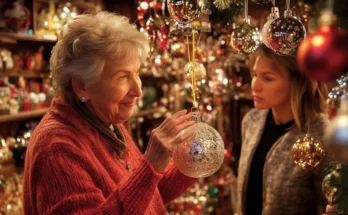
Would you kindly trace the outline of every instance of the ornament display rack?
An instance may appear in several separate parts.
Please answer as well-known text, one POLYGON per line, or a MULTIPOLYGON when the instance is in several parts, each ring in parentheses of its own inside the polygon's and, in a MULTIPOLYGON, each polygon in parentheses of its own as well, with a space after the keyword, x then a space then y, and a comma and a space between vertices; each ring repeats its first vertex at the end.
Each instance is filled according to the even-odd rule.
POLYGON ((29 111, 20 112, 16 114, 14 114, 0 115, 0 123, 15 122, 13 121, 25 120, 34 118, 41 117, 47 113, 48 109, 49 108, 45 108, 41 109, 29 111))
POLYGON ((23 34, 19 33, 12 33, 4 32, 0 32, 0 42, 13 43, 17 43, 18 39, 20 41, 29 41, 40 42, 55 43, 56 41, 55 39, 45 38, 44 36, 30 35, 23 34))

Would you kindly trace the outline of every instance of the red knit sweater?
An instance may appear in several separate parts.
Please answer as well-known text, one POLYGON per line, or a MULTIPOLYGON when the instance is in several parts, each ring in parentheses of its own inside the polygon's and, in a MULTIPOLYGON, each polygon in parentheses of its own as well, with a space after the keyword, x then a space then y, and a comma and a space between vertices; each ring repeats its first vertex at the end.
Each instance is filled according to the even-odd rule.
POLYGON ((107 144, 102 137, 67 104, 62 100, 54 99, 50 110, 43 118, 33 133, 27 150, 25 166, 24 197, 25 214, 121 214, 132 214, 136 215, 145 214, 166 214, 165 204, 177 197, 196 180, 189 178, 180 173, 171 162, 162 175, 156 173, 149 162, 145 159, 132 140, 125 128, 122 126, 128 145, 125 160, 120 160, 107 144), (126 170, 126 160, 131 166, 130 170, 126 170))

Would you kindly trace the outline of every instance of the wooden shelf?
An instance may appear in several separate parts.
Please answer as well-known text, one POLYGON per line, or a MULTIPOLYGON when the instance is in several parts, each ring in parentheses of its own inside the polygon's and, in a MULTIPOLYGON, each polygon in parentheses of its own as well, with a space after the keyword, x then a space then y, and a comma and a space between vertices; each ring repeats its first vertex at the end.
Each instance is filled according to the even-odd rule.
POLYGON ((18 114, 8 115, 0 115, 0 123, 10 122, 33 118, 40 117, 47 113, 49 109, 48 108, 44 108, 44 109, 35 110, 33 111, 19 112, 18 114))
POLYGON ((17 77, 21 76, 25 78, 42 78, 49 77, 49 72, 47 71, 41 71, 27 70, 23 70, 15 69, 11 71, 1 72, 0 73, 0 77, 6 77, 4 76, 13 77, 17 77))
POLYGON ((44 38, 43 36, 29 35, 22 34, 18 33, 14 33, 0 32, 0 41, 6 42, 10 42, 12 40, 18 41, 17 40, 23 41, 27 41, 42 42, 54 43, 58 40, 54 39, 44 38))

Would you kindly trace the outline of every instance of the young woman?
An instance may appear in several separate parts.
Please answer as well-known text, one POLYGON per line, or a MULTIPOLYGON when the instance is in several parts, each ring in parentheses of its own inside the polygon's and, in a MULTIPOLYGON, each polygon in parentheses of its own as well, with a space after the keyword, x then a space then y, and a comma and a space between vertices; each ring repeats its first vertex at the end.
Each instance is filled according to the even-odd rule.
POLYGON ((309 125, 311 134, 314 138, 322 140, 324 129, 329 125, 325 104, 327 92, 325 85, 316 81, 311 80, 298 70, 295 56, 280 56, 275 54, 263 44, 255 54, 255 61, 251 67, 252 81, 252 90, 255 108, 246 114, 242 123, 242 148, 239 166, 238 181, 238 214, 248 214, 253 215, 268 214, 295 215, 321 214, 324 198, 321 190, 322 172, 322 164, 310 171, 306 171, 296 166, 291 158, 291 148, 298 138, 305 135, 309 125))

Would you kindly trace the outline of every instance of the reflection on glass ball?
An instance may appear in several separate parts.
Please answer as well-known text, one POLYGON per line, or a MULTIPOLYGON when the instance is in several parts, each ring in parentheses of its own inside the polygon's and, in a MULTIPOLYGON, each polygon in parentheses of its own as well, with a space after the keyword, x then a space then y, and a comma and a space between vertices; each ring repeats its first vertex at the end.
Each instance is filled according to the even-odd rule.
POLYGON ((196 62, 190 62, 185 65, 184 70, 186 80, 190 82, 192 81, 192 74, 193 70, 195 74, 195 78, 197 82, 199 82, 205 79, 207 74, 206 70, 203 64, 196 62))
POLYGON ((296 49, 299 45, 306 37, 306 30, 304 26, 300 21, 293 17, 280 17, 282 18, 275 19, 270 25, 268 29, 267 36, 269 47, 276 53, 282 55, 291 55, 295 53, 296 49))
POLYGON ((215 173, 221 166, 223 162, 224 156, 224 143, 221 137, 217 131, 206 123, 199 122, 180 133, 181 134, 193 129, 195 133, 192 138, 188 139, 185 143, 183 143, 176 148, 173 152, 173 159, 175 163, 177 168, 184 174, 190 177, 197 178, 207 177, 215 173))
POLYGON ((189 23, 196 19, 200 16, 201 10, 198 0, 168 0, 167 3, 169 12, 171 17, 178 22, 182 23, 184 24, 189 23))
POLYGON ((250 54, 254 53, 259 46, 261 41, 261 36, 259 30, 255 27, 250 24, 250 20, 248 19, 234 30, 231 36, 231 45, 234 50, 241 53, 246 54, 250 54))

